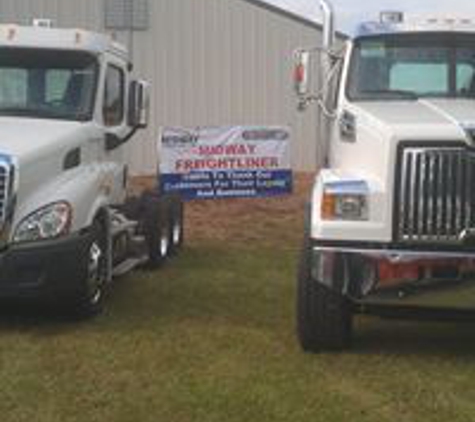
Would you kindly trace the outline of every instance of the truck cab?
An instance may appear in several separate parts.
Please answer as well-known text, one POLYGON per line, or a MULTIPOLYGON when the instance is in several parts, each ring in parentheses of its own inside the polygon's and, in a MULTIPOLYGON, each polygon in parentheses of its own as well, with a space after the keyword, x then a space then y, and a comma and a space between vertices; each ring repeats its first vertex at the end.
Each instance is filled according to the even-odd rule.
POLYGON ((0 297, 8 300, 12 298, 42 298, 62 304, 85 314, 95 314, 101 309, 105 287, 115 273, 120 273, 143 262, 146 255, 157 260, 157 251, 168 252, 172 226, 179 225, 177 220, 162 222, 170 216, 160 202, 159 193, 141 199, 145 202, 131 208, 128 184, 129 178, 125 146, 137 131, 147 125, 149 104, 147 82, 132 79, 133 64, 129 62, 127 50, 109 36, 76 29, 60 29, 42 25, 26 26, 0 25, 0 297))
POLYGON ((341 46, 333 42, 333 9, 327 1, 321 1, 325 19, 326 42, 318 51, 320 55, 319 70, 323 75, 324 89, 316 94, 309 93, 310 51, 297 51, 297 92, 303 106, 316 99, 319 108, 321 140, 327 145, 324 167, 316 177, 307 211, 305 240, 298 279, 298 336, 303 349, 311 352, 348 347, 351 339, 352 317, 356 312, 386 316, 435 319, 473 316, 475 309, 475 195, 473 188, 475 171, 475 22, 467 18, 432 17, 408 19, 401 13, 382 13, 380 21, 361 23, 354 37, 341 46))

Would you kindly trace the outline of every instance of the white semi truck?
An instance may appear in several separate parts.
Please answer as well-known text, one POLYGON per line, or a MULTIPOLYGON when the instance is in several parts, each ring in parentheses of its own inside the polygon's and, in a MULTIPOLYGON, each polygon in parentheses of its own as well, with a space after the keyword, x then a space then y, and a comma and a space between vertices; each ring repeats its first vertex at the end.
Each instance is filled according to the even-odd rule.
POLYGON ((319 105, 321 141, 325 143, 325 163, 315 180, 306 217, 306 231, 298 278, 297 323, 299 340, 303 350, 313 352, 349 347, 352 333, 352 317, 356 312, 383 316, 438 319, 473 317, 475 306, 475 21, 465 18, 436 17, 408 19, 400 12, 382 13, 379 21, 362 23, 353 39, 335 41, 332 5, 325 0, 320 3, 324 18, 324 43, 320 48, 296 51, 296 89, 302 109, 314 100, 319 105), (312 52, 318 52, 321 91, 312 92, 311 67, 315 63, 312 52))
POLYGON ((108 36, 80 30, 51 28, 43 19, 32 26, 0 25, 0 298, 4 300, 23 298, 53 302, 86 316, 100 312, 103 306, 104 292, 113 277, 144 264, 158 265, 170 254, 177 251, 183 239, 183 205, 176 196, 164 196, 156 189, 134 198, 129 195, 129 176, 124 147, 137 131, 147 125, 149 109, 148 85, 145 81, 132 80, 132 67, 125 48, 108 36))

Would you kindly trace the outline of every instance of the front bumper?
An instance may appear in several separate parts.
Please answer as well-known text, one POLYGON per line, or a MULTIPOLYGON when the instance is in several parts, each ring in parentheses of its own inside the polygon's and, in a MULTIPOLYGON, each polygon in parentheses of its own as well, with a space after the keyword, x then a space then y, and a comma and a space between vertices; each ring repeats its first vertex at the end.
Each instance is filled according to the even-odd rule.
POLYGON ((475 251, 433 251, 380 248, 376 247, 327 246, 315 243, 312 246, 311 261, 311 270, 313 279, 346 296, 355 304, 363 306, 387 306, 413 308, 459 310, 475 310, 475 251))
POLYGON ((0 253, 0 298, 29 298, 53 300, 74 295, 85 276, 88 244, 90 237, 86 234, 77 234, 64 238, 22 245, 13 246, 0 253))

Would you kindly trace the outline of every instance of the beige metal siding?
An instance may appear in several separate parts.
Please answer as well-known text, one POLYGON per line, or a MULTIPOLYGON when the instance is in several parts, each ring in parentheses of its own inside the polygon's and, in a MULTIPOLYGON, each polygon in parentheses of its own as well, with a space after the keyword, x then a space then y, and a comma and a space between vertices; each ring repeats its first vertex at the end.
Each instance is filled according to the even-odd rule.
MULTIPOLYGON (((129 151, 134 174, 152 173, 156 167, 156 143, 160 126, 192 126, 251 124, 290 125, 293 132, 292 147, 293 165, 296 170, 313 170, 316 166, 317 156, 316 145, 317 129, 316 109, 312 107, 305 113, 297 113, 292 88, 292 51, 299 46, 313 46, 319 42, 320 32, 314 27, 246 0, 150 0, 150 28, 146 31, 133 33, 133 51, 136 74, 152 82, 152 121, 149 129, 137 137, 129 151)), ((0 0, 0 18, 2 22, 30 23, 33 17, 53 18, 57 26, 82 28, 104 31, 104 1, 97 0, 0 0)), ((128 43, 130 34, 119 33, 117 38, 128 43)))

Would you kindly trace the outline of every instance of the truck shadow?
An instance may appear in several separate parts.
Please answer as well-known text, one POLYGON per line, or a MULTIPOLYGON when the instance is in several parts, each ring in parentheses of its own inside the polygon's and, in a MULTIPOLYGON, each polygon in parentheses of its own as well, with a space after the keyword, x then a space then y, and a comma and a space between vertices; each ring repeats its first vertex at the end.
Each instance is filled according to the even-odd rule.
POLYGON ((365 320, 356 325, 352 352, 358 354, 371 354, 375 353, 384 355, 443 356, 461 356, 475 358, 475 322, 471 321, 459 322, 414 322, 380 319, 365 320))
POLYGON ((75 315, 64 308, 47 304, 20 300, 16 301, 0 302, 0 331, 4 332, 13 331, 19 329, 36 329, 41 330, 51 328, 57 328, 64 327, 66 331, 68 327, 79 324, 90 320, 75 315))

